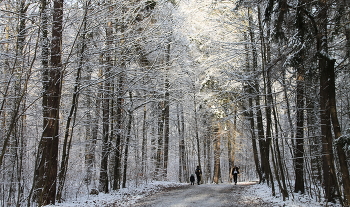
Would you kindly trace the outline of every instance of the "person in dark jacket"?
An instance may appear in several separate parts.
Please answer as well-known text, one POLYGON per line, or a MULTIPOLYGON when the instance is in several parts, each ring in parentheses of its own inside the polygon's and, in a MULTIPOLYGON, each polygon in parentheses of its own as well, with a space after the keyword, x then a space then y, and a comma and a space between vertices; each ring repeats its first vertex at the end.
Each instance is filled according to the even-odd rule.
POLYGON ((198 165, 195 171, 195 172, 197 179, 197 184, 200 185, 201 178, 202 172, 199 166, 198 165))
POLYGON ((194 174, 191 174, 190 179, 191 185, 194 185, 195 179, 195 178, 194 174))
POLYGON ((239 173, 239 167, 235 166, 232 171, 232 173, 235 185, 237 184, 237 177, 239 173))

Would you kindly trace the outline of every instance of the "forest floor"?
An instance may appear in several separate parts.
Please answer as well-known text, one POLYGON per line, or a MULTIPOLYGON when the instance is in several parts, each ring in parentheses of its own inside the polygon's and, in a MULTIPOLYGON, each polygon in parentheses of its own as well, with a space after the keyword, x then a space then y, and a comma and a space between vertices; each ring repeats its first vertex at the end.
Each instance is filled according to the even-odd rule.
POLYGON ((240 182, 236 185, 229 183, 211 184, 191 185, 187 183, 183 183, 160 181, 143 184, 139 184, 135 187, 123 188, 106 194, 102 193, 98 195, 79 195, 76 193, 70 193, 65 202, 48 206, 75 207, 190 207, 194 206, 209 207, 282 207, 319 207, 323 206, 334 207, 340 207, 340 204, 332 204, 321 201, 306 195, 298 194, 291 194, 284 202, 281 196, 277 191, 276 196, 271 196, 271 188, 264 184, 256 184, 256 182, 240 182))

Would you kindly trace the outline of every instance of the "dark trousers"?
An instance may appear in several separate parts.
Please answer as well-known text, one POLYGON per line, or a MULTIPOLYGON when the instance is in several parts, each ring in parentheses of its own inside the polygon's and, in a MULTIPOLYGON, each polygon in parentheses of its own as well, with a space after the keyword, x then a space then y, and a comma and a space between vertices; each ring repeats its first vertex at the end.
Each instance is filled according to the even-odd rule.
POLYGON ((199 185, 201 180, 201 176, 200 175, 196 175, 197 177, 197 184, 199 185))
POLYGON ((235 185, 237 182, 237 173, 235 173, 233 175, 235 185))

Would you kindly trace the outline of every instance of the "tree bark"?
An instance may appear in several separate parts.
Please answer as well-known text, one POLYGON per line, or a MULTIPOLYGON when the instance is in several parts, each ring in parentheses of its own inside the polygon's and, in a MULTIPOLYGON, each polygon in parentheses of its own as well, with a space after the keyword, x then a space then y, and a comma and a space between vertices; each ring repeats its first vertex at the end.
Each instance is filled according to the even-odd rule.
MULTIPOLYGON (((253 97, 254 91, 254 87, 248 82, 245 87, 245 91, 247 92, 248 96, 248 111, 246 115, 249 121, 252 142, 253 156, 255 165, 255 169, 259 177, 259 183, 263 182, 262 172, 260 166, 260 162, 256 139, 254 113, 253 97)), ((250 71, 251 70, 250 66, 250 62, 249 47, 245 46, 246 52, 247 50, 246 57, 246 70, 250 71)), ((250 40, 247 34, 244 38, 248 41, 249 40, 253 43, 254 37, 254 33, 252 30, 252 26, 250 23, 249 30, 250 40)), ((252 56, 254 57, 256 54, 256 49, 254 45, 255 44, 250 44, 252 45, 251 51, 252 49, 252 56)), ((250 21, 252 21, 251 12, 249 7, 248 9, 248 13, 250 21)))
POLYGON ((234 114, 233 129, 231 129, 231 123, 226 123, 229 125, 230 133, 228 137, 228 151, 229 169, 229 178, 232 183, 232 171, 235 165, 235 154, 237 130, 237 108, 235 105, 234 114))
MULTIPOLYGON (((193 98, 194 110, 195 132, 196 145, 197 149, 197 159, 198 165, 202 170, 201 161, 201 154, 200 143, 199 134, 198 119, 197 102, 197 98, 194 85, 193 84, 194 94, 193 98)), ((203 179, 202 180, 203 182, 203 179)))
POLYGON ((335 202, 336 198, 339 197, 338 190, 338 186, 335 169, 334 162, 334 158, 332 138, 331 129, 330 110, 329 101, 329 84, 328 82, 329 78, 327 66, 327 61, 321 58, 320 63, 320 71, 321 75, 320 82, 320 99, 321 121, 322 144, 323 158, 323 179, 325 191, 325 197, 328 202, 335 202))
POLYGON ((79 91, 81 75, 83 69, 83 65, 85 60, 84 55, 86 48, 86 40, 87 12, 87 8, 85 8, 83 19, 81 26, 82 30, 81 42, 81 46, 79 54, 80 55, 75 82, 74 85, 74 89, 73 93, 71 106, 69 114, 67 118, 66 128, 65 128, 63 145, 61 162, 59 171, 58 176, 58 183, 59 183, 57 191, 57 200, 62 203, 62 194, 66 178, 66 174, 68 169, 68 164, 70 153, 72 139, 76 116, 77 109, 78 107, 79 91))
MULTIPOLYGON (((297 69, 296 90, 296 133, 294 153, 294 162, 295 178, 294 193, 299 193, 305 194, 304 177, 304 110, 305 106, 304 101, 305 103, 304 93, 305 95, 304 88, 304 78, 305 74, 304 61, 304 57, 305 53, 303 48, 301 48, 295 60, 297 69)), ((299 40, 300 47, 304 47, 304 21, 302 13, 298 8, 297 13, 297 25, 298 31, 297 36, 299 40)), ((302 3, 298 2, 300 4, 304 4, 302 3)), ((300 7, 303 5, 298 5, 300 7)))
POLYGON ((180 182, 184 182, 188 180, 189 176, 189 174, 187 171, 186 151, 185 140, 185 124, 183 106, 180 104, 178 104, 177 107, 178 108, 177 113, 178 126, 179 144, 179 180, 180 182))
MULTIPOLYGON (((116 190, 120 188, 121 175, 122 157, 122 142, 123 132, 122 134, 123 128, 123 106, 124 100, 123 96, 124 92, 124 71, 123 71, 122 71, 118 78, 117 97, 116 112, 115 116, 116 128, 117 129, 115 147, 114 170, 113 190, 116 190)), ((121 68, 124 70, 125 65, 122 62, 121 68)))
MULTIPOLYGON (((59 112, 61 92, 62 76, 62 67, 61 52, 63 24, 63 0, 55 0, 53 3, 53 17, 52 32, 50 68, 44 68, 44 76, 43 111, 43 133, 38 148, 35 173, 34 178, 35 182, 34 187, 35 198, 39 206, 51 204, 55 204, 56 196, 56 183, 58 163, 57 164, 58 156, 59 128, 59 112)), ((46 4, 43 0, 44 4, 43 8, 46 8, 46 4)), ((43 58, 44 64, 46 64, 45 58, 43 58)))
POLYGON ((156 170, 155 168, 156 173, 155 175, 157 180, 161 180, 160 179, 163 175, 163 162, 164 154, 163 156, 164 150, 164 101, 160 101, 159 103, 158 101, 158 106, 157 111, 158 115, 157 120, 158 120, 157 127, 158 127, 157 132, 157 142, 156 161, 156 170))
POLYGON ((169 40, 168 44, 167 45, 166 56, 166 60, 165 79, 164 88, 165 92, 164 97, 164 176, 166 177, 167 175, 169 155, 169 139, 170 133, 169 129, 170 109, 170 95, 169 90, 170 86, 169 81, 169 69, 171 65, 170 60, 171 41, 169 40))
MULTIPOLYGON (((102 96, 103 96, 102 107, 103 105, 102 114, 102 147, 101 164, 100 168, 99 189, 100 192, 108 193, 109 191, 108 163, 110 150, 109 136, 110 130, 109 131, 110 123, 110 112, 111 88, 111 77, 112 61, 111 46, 113 41, 112 37, 113 31, 112 26, 112 22, 108 22, 106 28, 106 48, 107 50, 105 60, 105 64, 106 64, 103 76, 104 76, 104 88, 102 96)), ((112 9, 110 7, 110 12, 112 9)))
POLYGON ((327 35, 328 17, 328 6, 324 0, 319 0, 318 2, 320 10, 318 14, 317 19, 319 27, 318 29, 316 38, 317 42, 317 50, 319 54, 319 60, 318 64, 320 76, 320 97, 321 131, 322 136, 323 172, 323 177, 325 193, 325 197, 328 202, 335 202, 337 198, 340 198, 339 191, 338 183, 336 175, 334 160, 333 143, 332 135, 331 130, 331 126, 330 97, 330 67, 334 64, 325 57, 324 53, 328 54, 328 39, 327 35))
MULTIPOLYGON (((335 141, 336 140, 341 136, 341 132, 340 125, 338 119, 336 105, 335 79, 335 75, 334 68, 335 60, 328 60, 329 64, 329 90, 330 112, 333 128, 335 141)), ((342 181, 344 192, 344 198, 343 205, 346 206, 350 206, 350 181, 349 170, 347 162, 347 157, 345 152, 343 148, 340 144, 336 144, 337 154, 338 152, 338 157, 342 179, 342 181)))
POLYGON ((279 171, 279 175, 280 179, 279 183, 281 192, 284 200, 288 197, 288 191, 286 183, 286 179, 285 172, 284 167, 285 169, 285 164, 281 155, 281 153, 279 141, 279 131, 280 131, 278 127, 279 123, 277 116, 276 109, 276 107, 273 107, 273 112, 275 125, 275 129, 277 137, 274 138, 274 144, 276 163, 277 167, 276 171, 279 171))
POLYGON ((142 166, 142 170, 141 170, 143 175, 145 175, 147 167, 146 168, 147 164, 147 128, 146 124, 147 112, 147 107, 148 106, 144 105, 143 110, 142 128, 142 153, 141 158, 142 166))
POLYGON ((296 139, 295 143, 296 143, 294 151, 294 155, 295 161, 294 160, 295 168, 295 179, 294 192, 298 193, 305 193, 304 178, 304 70, 301 68, 304 66, 300 66, 297 73, 297 90, 296 88, 297 94, 297 104, 296 102, 297 108, 297 126, 296 139))
POLYGON ((213 137, 214 161, 214 167, 213 182, 217 184, 219 183, 220 175, 220 159, 221 151, 220 146, 221 142, 220 141, 219 128, 214 128, 213 133, 213 137))
MULTIPOLYGON (((124 162, 123 177, 122 188, 126 188, 127 173, 128 161, 128 157, 130 141, 131 131, 132 125, 132 121, 133 117, 131 109, 131 110, 128 111, 128 116, 127 133, 125 142, 124 157, 124 162)), ((129 92, 129 96, 131 104, 132 106, 132 92, 129 92)))

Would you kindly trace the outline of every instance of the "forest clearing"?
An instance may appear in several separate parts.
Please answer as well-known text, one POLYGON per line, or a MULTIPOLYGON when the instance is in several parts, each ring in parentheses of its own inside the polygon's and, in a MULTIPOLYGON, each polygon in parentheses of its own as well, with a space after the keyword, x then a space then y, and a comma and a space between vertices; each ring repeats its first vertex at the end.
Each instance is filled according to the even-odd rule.
MULTIPOLYGON (((168 185, 179 186, 172 190, 174 197, 169 198, 172 206, 187 194, 196 195, 198 189, 203 189, 205 195, 223 196, 222 202, 232 194, 242 191, 239 205, 256 200, 261 205, 270 204, 266 197, 278 205, 350 206, 350 58, 350 1, 344 0, 85 0, 1 0, 0 6, 0 206, 46 206, 65 205, 69 202, 106 196, 110 199, 121 192, 131 193, 131 189, 142 189, 143 202, 152 202, 152 192, 164 196, 168 185), (196 168, 200 169, 201 185, 188 186, 196 168), (251 181, 257 181, 257 185, 242 185, 251 181), (238 185, 232 184, 238 175, 238 185), (148 193, 147 186, 153 186, 148 193)), ((110 203, 125 202, 125 196, 110 203)), ((136 202, 137 194, 131 198, 136 202)))

